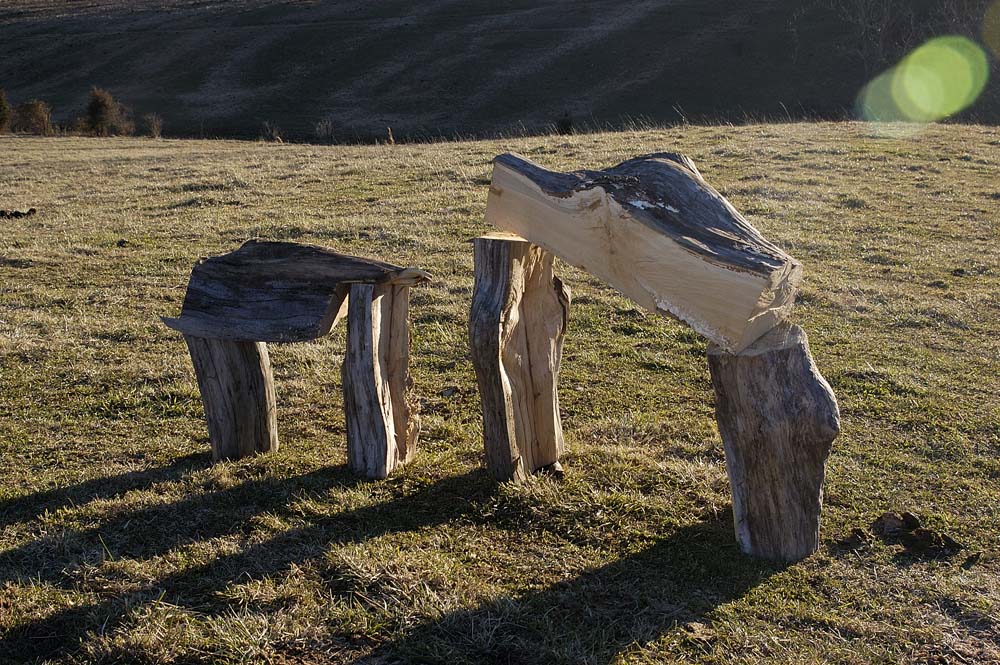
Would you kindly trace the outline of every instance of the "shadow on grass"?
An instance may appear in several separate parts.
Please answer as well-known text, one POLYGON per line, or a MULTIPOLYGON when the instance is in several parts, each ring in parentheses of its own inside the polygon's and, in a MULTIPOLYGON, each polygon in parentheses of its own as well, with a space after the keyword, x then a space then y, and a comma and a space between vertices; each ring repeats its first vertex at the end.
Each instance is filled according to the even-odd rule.
MULTIPOLYGON (((730 514, 681 528, 647 548, 563 582, 512 598, 504 598, 424 623, 359 660, 357 664, 394 663, 513 665, 536 663, 581 663, 607 665, 622 653, 650 644, 678 625, 701 620, 719 605, 737 599, 781 568, 740 553, 732 535, 732 523, 730 514)), ((691 642, 693 650, 699 648, 697 640, 691 642)))
MULTIPOLYGON (((96 602, 69 607, 17 627, 0 636, 0 662, 28 662, 66 654, 78 649, 89 633, 103 634, 113 630, 126 618, 128 608, 159 600, 210 614, 226 611, 230 604, 218 593, 242 579, 260 579, 288 570, 291 566, 323 556, 332 544, 359 542, 389 533, 415 530, 427 525, 441 524, 469 513, 475 503, 495 493, 495 483, 479 470, 460 476, 447 478, 376 505, 313 518, 307 525, 285 531, 232 555, 225 555, 96 602)), ((167 552, 181 544, 202 541, 251 529, 250 519, 265 512, 288 516, 288 503, 303 492, 320 493, 335 487, 342 488, 361 482, 344 467, 325 469, 287 479, 257 480, 163 506, 134 511, 91 529, 74 533, 70 540, 83 542, 89 553, 152 557, 167 552)), ((85 555, 60 543, 32 543, 0 554, 0 582, 31 580, 69 589, 79 586, 70 571, 87 561, 85 555)))
POLYGON ((150 559, 185 545, 253 530, 252 518, 265 513, 287 514, 289 505, 298 495, 323 493, 332 488, 348 488, 362 482, 344 467, 320 469, 294 477, 253 479, 225 489, 193 494, 177 502, 155 504, 117 514, 90 528, 58 531, 0 553, 0 583, 29 579, 67 588, 73 584, 72 570, 87 564, 99 564, 108 558, 150 559))
MULTIPOLYGON (((777 568, 742 555, 734 542, 729 513, 674 530, 647 548, 569 580, 428 621, 389 640, 361 662, 490 663, 581 662, 605 665, 621 652, 654 641, 679 623, 695 621, 769 577, 777 568)), ((30 662, 73 653, 93 635, 109 634, 130 618, 130 609, 160 601, 214 616, 232 609, 225 593, 232 585, 280 574, 298 565, 323 558, 332 545, 358 543, 387 534, 407 532, 460 519, 487 523, 500 530, 544 529, 545 523, 525 524, 520 515, 485 515, 480 508, 496 494, 496 485, 482 469, 408 489, 389 486, 396 496, 377 505, 305 517, 306 524, 280 532, 237 552, 105 595, 95 602, 61 608, 0 635, 0 662, 30 662)), ((100 564, 102 556, 151 558, 183 545, 255 530, 253 517, 266 513, 303 520, 287 506, 304 493, 314 495, 360 483, 345 467, 323 469, 291 478, 254 480, 166 505, 136 510, 54 542, 31 543, 0 554, 0 583, 30 580, 68 590, 80 590, 79 576, 73 572, 89 561, 100 564)), ((514 580, 518 588, 532 587, 532 579, 514 580)), ((126 662, 143 654, 121 653, 126 662)))
POLYGON ((95 478, 66 488, 59 488, 27 495, 8 500, 0 501, 0 530, 15 523, 29 521, 48 511, 54 511, 66 506, 80 504, 99 499, 110 499, 135 490, 146 489, 155 484, 178 479, 191 472, 207 466, 211 456, 207 452, 188 455, 180 458, 167 466, 127 473, 112 477, 95 478))

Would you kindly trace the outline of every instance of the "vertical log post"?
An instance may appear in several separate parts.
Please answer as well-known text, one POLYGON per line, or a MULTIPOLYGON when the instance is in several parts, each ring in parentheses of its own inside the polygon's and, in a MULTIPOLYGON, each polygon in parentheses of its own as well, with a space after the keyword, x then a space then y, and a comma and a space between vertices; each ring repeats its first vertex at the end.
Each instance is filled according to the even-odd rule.
POLYGON ((717 400, 716 416, 724 447, 732 491, 736 537, 743 552, 774 560, 796 561, 818 550, 825 464, 833 441, 839 432, 839 412, 835 395, 816 367, 810 354, 806 335, 800 327, 784 322, 742 351, 733 355, 711 345, 707 356, 717 400))
POLYGON ((205 411, 214 461, 237 459, 259 453, 274 451, 278 448, 275 396, 272 373, 266 344, 262 342, 248 342, 200 337, 184 334, 191 355, 205 411))
POLYGON ((475 283, 470 318, 470 347, 481 396, 487 468, 497 480, 522 480, 528 475, 546 467, 559 470, 558 461, 564 447, 557 392, 558 376, 570 302, 570 291, 553 273, 553 254, 514 235, 508 238, 488 236, 474 239, 475 283))
POLYGON ((349 293, 348 312, 347 349, 342 370, 349 467, 356 473, 372 479, 383 479, 397 467, 409 461, 415 453, 420 420, 406 399, 412 382, 408 372, 409 348, 409 287, 395 285, 351 284, 349 293))

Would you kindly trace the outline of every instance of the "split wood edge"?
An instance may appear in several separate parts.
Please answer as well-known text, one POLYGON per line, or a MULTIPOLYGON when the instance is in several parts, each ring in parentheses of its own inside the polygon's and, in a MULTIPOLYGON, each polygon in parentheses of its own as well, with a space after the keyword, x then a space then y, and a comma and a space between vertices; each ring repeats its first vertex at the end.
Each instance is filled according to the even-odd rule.
POLYGON ((553 172, 519 155, 508 153, 495 157, 484 219, 497 229, 512 232, 550 251, 563 260, 594 275, 646 310, 682 320, 703 336, 727 350, 738 353, 789 315, 802 274, 801 264, 765 238, 727 200, 706 182, 689 158, 672 153, 647 154, 600 171, 553 172))

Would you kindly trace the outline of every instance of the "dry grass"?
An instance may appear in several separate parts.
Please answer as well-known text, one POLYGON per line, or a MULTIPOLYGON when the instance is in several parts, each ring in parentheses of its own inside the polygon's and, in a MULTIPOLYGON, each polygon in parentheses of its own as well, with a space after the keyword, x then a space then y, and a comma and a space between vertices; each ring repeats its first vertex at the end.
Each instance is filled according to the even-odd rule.
POLYGON ((0 208, 39 208, 37 216, 0 224, 0 662, 319 663, 987 662, 1000 660, 1000 565, 995 557, 1000 526, 1000 251, 998 241, 1000 130, 984 127, 932 127, 905 138, 888 138, 859 123, 704 128, 420 146, 326 147, 242 143, 0 137, 0 208), (592 279, 563 266, 575 296, 560 388, 570 454, 566 481, 495 486, 481 471, 481 425, 464 330, 472 282, 470 237, 480 233, 491 156, 514 148, 551 167, 601 166, 654 149, 682 150, 761 230, 806 264, 807 280, 794 318, 808 330, 817 362, 840 396, 844 427, 830 460, 822 550, 784 570, 740 555, 734 543, 723 455, 714 422, 702 340, 675 323, 643 312, 592 279), (421 450, 413 465, 384 483, 358 482, 347 473, 338 371, 344 332, 314 343, 274 347, 282 449, 275 455, 210 467, 199 396, 183 342, 156 317, 177 313, 190 267, 198 255, 224 252, 255 236, 318 243, 431 270, 439 281, 414 293, 414 373, 425 416, 421 450), (881 543, 854 553, 835 543, 885 509, 910 509, 969 548, 955 559, 923 560, 881 543))

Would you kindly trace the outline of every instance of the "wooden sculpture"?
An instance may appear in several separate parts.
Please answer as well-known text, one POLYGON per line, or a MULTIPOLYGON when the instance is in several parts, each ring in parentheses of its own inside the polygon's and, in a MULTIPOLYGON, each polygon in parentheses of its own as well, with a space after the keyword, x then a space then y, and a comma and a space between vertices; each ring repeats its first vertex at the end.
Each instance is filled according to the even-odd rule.
POLYGON ((558 467, 564 444, 558 409, 557 382, 569 307, 569 291, 553 273, 553 255, 598 277, 641 306, 684 322, 710 340, 709 363, 717 397, 717 419, 725 448, 733 492, 737 539, 747 553, 780 560, 796 560, 816 550, 826 457, 839 430, 839 413, 834 395, 811 359, 804 331, 783 321, 791 310, 802 273, 800 264, 766 239, 706 182, 690 158, 668 152, 634 158, 604 171, 553 172, 515 154, 496 157, 485 218, 504 232, 475 239, 475 283, 469 328, 472 357, 481 393, 487 466, 501 480, 520 480, 540 470, 558 467))
POLYGON ((350 468, 370 478, 383 478, 413 456, 420 422, 406 396, 411 383, 408 372, 409 341, 408 288, 427 281, 430 275, 422 271, 342 254, 321 247, 283 242, 249 241, 237 250, 226 255, 199 260, 192 271, 180 318, 163 318, 166 325, 184 334, 192 357, 207 418, 214 460, 231 459, 277 449, 275 395, 266 342, 305 342, 328 334, 339 319, 347 316, 347 351, 342 371, 350 468))

